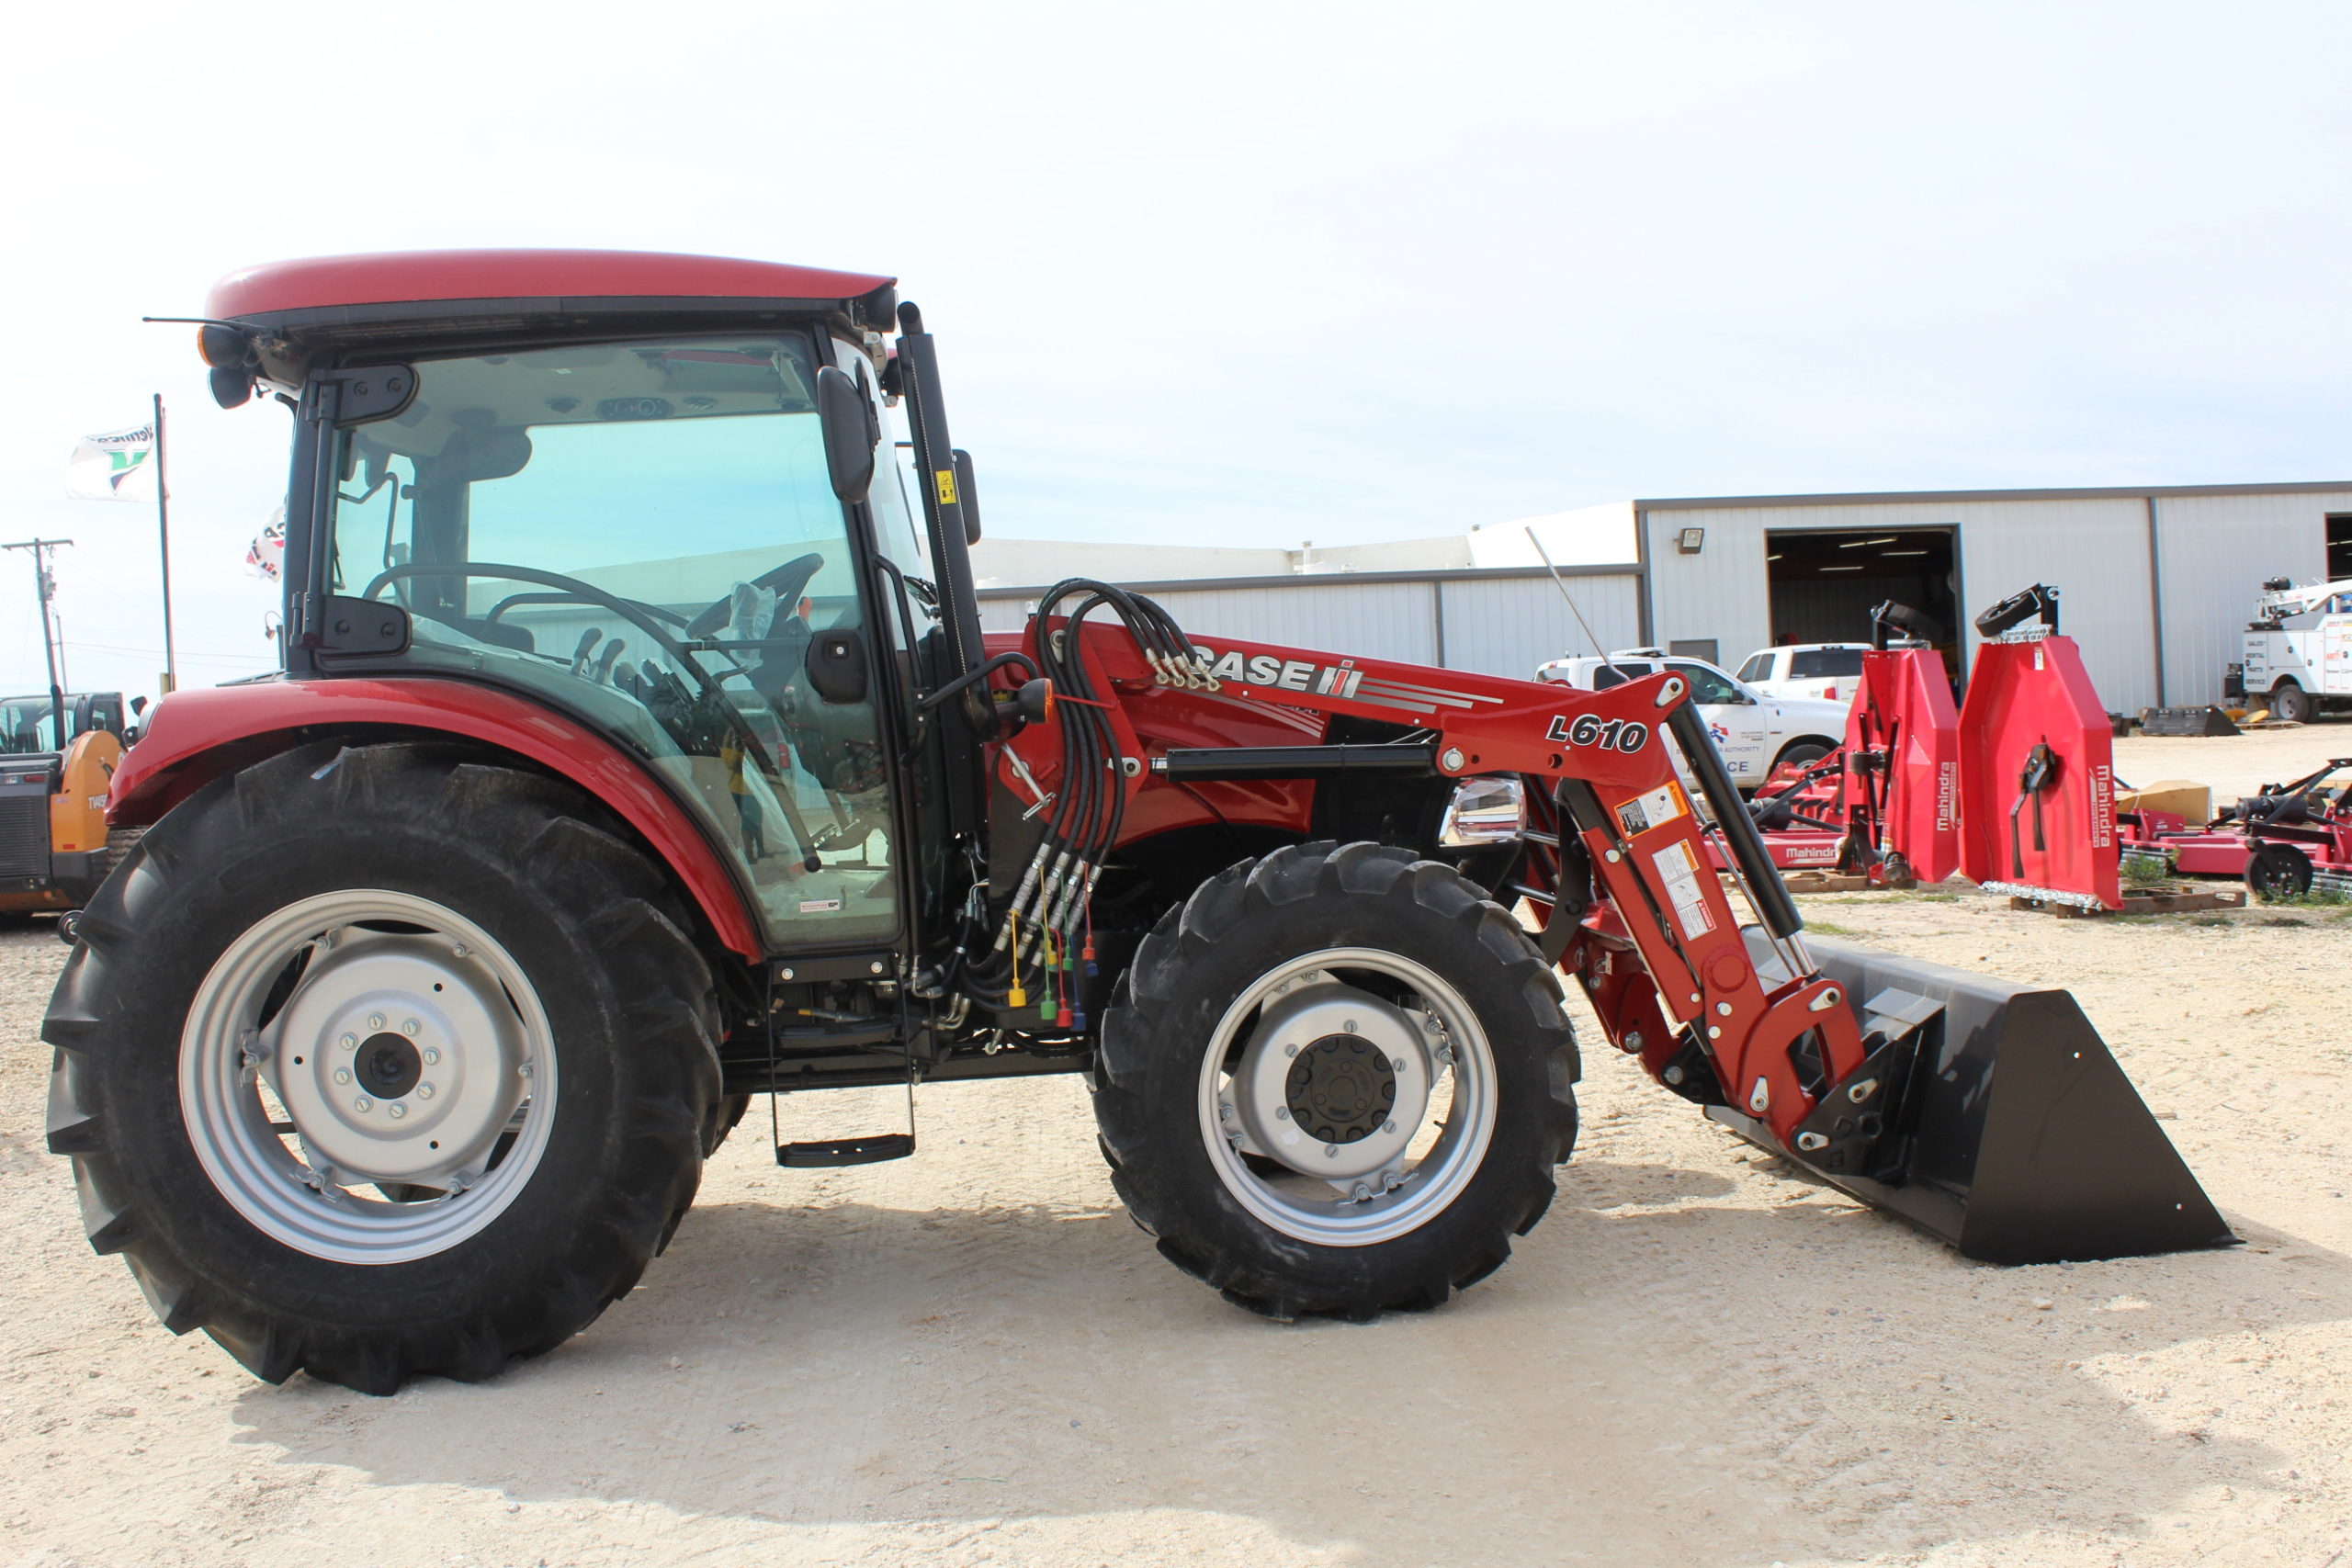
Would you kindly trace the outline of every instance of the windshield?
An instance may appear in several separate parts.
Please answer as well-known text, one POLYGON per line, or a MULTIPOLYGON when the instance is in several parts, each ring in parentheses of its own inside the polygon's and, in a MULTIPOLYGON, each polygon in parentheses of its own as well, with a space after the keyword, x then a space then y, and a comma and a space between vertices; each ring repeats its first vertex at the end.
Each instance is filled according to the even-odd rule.
POLYGON ((843 631, 862 636, 864 616, 843 511, 830 488, 814 399, 813 341, 784 335, 585 345, 424 362, 406 412, 346 432, 332 540, 337 591, 399 601, 413 613, 413 642, 405 662, 523 685, 619 739, 663 773, 734 853, 777 945, 876 941, 898 927, 879 734, 871 701, 828 701, 813 688, 809 663, 843 631))
POLYGON ((69 695, 63 699, 64 734, 61 741, 52 701, 48 695, 37 694, 0 698, 0 753, 59 751, 65 743, 92 729, 121 730, 119 698, 90 699, 69 695))

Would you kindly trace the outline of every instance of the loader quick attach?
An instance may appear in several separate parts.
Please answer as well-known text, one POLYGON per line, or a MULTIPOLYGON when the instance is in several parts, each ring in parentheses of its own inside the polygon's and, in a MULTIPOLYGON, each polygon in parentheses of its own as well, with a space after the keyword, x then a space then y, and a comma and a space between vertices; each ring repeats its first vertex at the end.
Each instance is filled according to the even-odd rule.
MULTIPOLYGON (((982 632, 967 551, 980 532, 973 464, 950 441, 935 340, 887 277, 692 256, 519 251, 337 258, 252 269, 215 287, 199 343, 222 403, 280 392, 297 410, 280 677, 167 697, 112 780, 110 822, 141 837, 90 903, 50 1011, 51 1150, 71 1157, 92 1245, 123 1256, 167 1327, 205 1330, 264 1379, 310 1373, 379 1393, 419 1372, 478 1379, 563 1341, 633 1285, 690 1204, 704 1162, 763 1095, 779 1162, 796 1169, 910 1156, 914 1087, 1040 1073, 1084 1073, 1114 1187, 1165 1257, 1242 1306, 1279 1317, 1434 1306, 1498 1267, 1544 1213, 1575 1139, 1577 1057, 1563 984, 1583 991, 1609 1040, 1676 1096, 1973 1258, 2032 1262, 2222 1245, 2233 1239, 2071 998, 1808 938, 1680 677, 1668 673, 1597 693, 1244 640, 1195 641, 1147 596, 1082 579, 1046 589, 1020 630, 982 632), (799 1091, 856 1085, 904 1090, 910 1120, 846 1140, 792 1137, 799 1091)), ((1901 649, 1880 650, 1854 752, 1849 832, 1902 819, 1921 874, 1939 868, 1949 715, 1901 649)), ((2038 800, 2037 876, 2081 780, 2055 740, 2038 800)))

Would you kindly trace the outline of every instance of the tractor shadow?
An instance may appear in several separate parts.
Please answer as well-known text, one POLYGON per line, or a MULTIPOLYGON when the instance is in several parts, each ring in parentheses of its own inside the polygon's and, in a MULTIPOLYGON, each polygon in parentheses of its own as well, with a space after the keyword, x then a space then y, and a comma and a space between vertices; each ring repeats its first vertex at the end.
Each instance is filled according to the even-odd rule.
POLYGON ((1168 1266, 1119 1209, 1098 1203, 909 1208, 725 1202, 695 1213, 644 1284, 574 1342, 485 1386, 425 1382, 385 1401, 301 1380, 238 1401, 243 1439, 262 1462, 351 1466, 380 1484, 477 1487, 526 1502, 648 1505, 784 1544, 822 1544, 840 1527, 915 1529, 1153 1511, 1112 1533, 1191 1529, 1366 1562, 1729 1563, 1858 1557, 2033 1530, 2153 1536, 2152 1516, 2220 1485, 2264 1495, 2287 1488, 2278 1451, 2206 1428, 2223 1403, 2198 1389, 2244 1342, 2352 1316, 2352 1261, 2275 1236, 2233 1252, 2009 1270, 1966 1263, 1894 1223, 1789 1184, 1599 1157, 1569 1167, 1549 1218, 1502 1271, 1439 1311, 1357 1325, 1253 1319, 1168 1266))

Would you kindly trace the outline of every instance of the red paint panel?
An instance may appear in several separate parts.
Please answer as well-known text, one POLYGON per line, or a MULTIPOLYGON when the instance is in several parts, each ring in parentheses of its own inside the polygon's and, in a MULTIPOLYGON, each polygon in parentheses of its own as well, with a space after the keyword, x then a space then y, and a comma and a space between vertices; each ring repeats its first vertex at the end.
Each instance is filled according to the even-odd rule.
POLYGON ((2072 638, 2055 634, 2027 642, 1987 642, 1980 648, 1961 717, 1962 791, 1962 872, 1973 880, 2087 897, 2109 908, 2120 908, 2120 857, 2113 797, 2112 729, 2072 638), (2029 795, 2020 779, 2037 746, 2046 745, 2057 762, 2049 786, 2029 795))
POLYGON ((543 707, 493 689, 434 679, 339 679, 329 681, 283 681, 175 693, 151 710, 144 732, 114 775, 107 810, 109 823, 133 825, 152 821, 203 781, 267 752, 239 749, 239 743, 282 737, 290 745, 296 730, 352 726, 398 726, 476 739, 530 759, 579 784, 626 819, 679 876, 727 948, 752 959, 763 953, 754 923, 726 866, 690 818, 636 761, 585 728, 543 707))
MULTIPOLYGON (((1883 850, 1902 855, 1918 880, 1934 885, 1944 881, 1961 867, 1960 779, 1961 729, 1941 657, 1929 648, 1865 651, 1857 695, 1849 713, 1845 746, 1849 757, 1882 750, 1888 758, 1879 829, 1883 850)), ((1864 782, 1849 775, 1844 782, 1848 792, 1860 791, 1864 782)))
POLYGON ((468 250, 359 254, 269 263, 232 273, 213 286, 204 312, 214 319, 232 320, 288 310, 397 302, 547 297, 596 298, 674 297, 847 300, 895 281, 891 277, 747 260, 673 254, 582 250, 468 250))

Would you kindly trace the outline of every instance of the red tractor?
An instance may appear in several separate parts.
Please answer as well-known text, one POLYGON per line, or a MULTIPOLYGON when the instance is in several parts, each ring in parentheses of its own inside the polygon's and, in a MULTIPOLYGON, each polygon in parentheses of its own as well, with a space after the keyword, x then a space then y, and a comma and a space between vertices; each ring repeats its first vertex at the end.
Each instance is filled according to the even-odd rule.
MULTIPOLYGON (((1665 673, 1598 693, 1260 644, 1191 638, 1150 600, 1097 581, 1054 587, 1021 632, 982 636, 967 549, 978 529, 970 462, 951 445, 933 338, 886 277, 684 255, 499 252, 354 257, 257 267, 215 288, 200 343, 224 406, 264 390, 293 417, 282 673, 166 698, 112 784, 110 822, 146 830, 89 905, 43 1030, 57 1050, 49 1139, 73 1161, 90 1241, 124 1257, 167 1327, 203 1328, 264 1379, 311 1374, 379 1393, 421 1371, 475 1380, 563 1341, 633 1285, 680 1224, 707 1158, 757 1094, 1084 1072, 1116 1190, 1167 1257, 1245 1307, 1283 1317, 1432 1306, 1495 1269, 1544 1213, 1576 1134, 1577 1057, 1561 978, 1586 991, 1612 1044, 1720 1121, 1979 1258, 2033 1261, 2222 1244, 2233 1238, 2070 998, 1806 938, 1679 677, 1665 673), (1743 929, 1710 862, 1733 866, 1755 919, 1743 929)), ((778 1145, 786 1168, 910 1155, 911 1126, 778 1145)))

